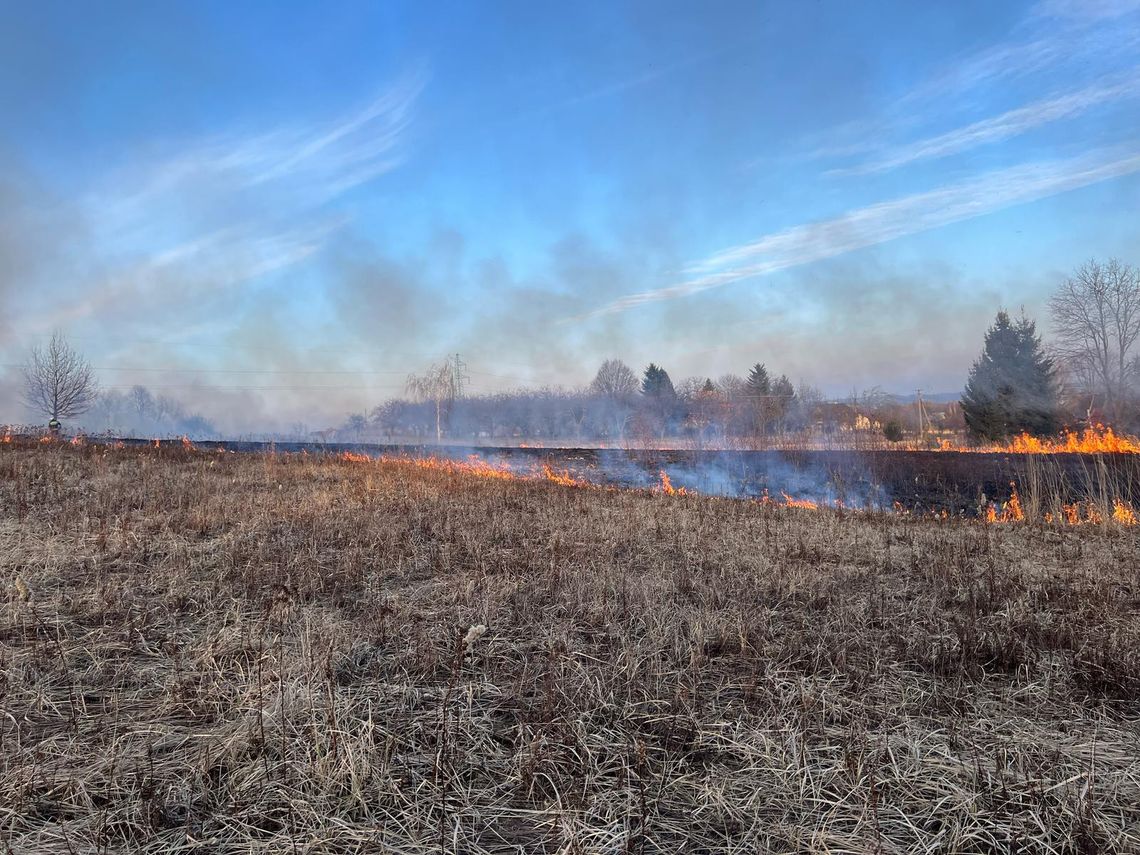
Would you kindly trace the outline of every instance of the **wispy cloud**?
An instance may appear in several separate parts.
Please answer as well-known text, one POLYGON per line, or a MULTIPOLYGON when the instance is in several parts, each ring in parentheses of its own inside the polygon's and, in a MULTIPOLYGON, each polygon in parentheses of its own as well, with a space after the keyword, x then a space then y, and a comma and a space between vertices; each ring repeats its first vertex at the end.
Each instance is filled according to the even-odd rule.
POLYGON ((119 316, 144 315, 158 304, 187 303, 201 304, 208 297, 302 262, 320 250, 329 236, 339 225, 339 221, 331 220, 290 230, 268 232, 253 226, 234 226, 196 237, 186 242, 104 271, 93 284, 68 301, 51 301, 41 312, 25 317, 21 322, 22 328, 32 334, 41 334, 107 313, 119 316))
POLYGON ((1113 19, 1140 11, 1140 0, 1041 0, 1032 11, 1032 15, 1040 17, 1085 20, 1096 20, 1113 19))
MULTIPOLYGON (((949 154, 973 145, 1004 139, 1053 121, 1067 118, 1080 99, 1123 97, 1126 93, 1108 91, 1135 82, 1135 68, 1130 69, 1131 82, 1117 76, 1106 80, 1104 74, 1133 66, 1140 44, 1140 0, 1105 0, 1101 2, 1042 4, 1030 11, 1005 40, 952 57, 882 108, 878 114, 831 128, 802 144, 800 159, 821 160, 871 155, 874 164, 900 157, 900 165, 911 162, 907 156, 911 150, 922 150, 920 157, 939 156, 943 145, 949 154), (996 94, 1014 90, 1014 84, 1039 92, 1041 98, 989 119, 964 124, 957 130, 904 144, 882 156, 884 138, 902 139, 938 122, 944 127, 949 116, 976 111, 996 94), (1044 93, 1082 84, 1083 88, 1060 95, 1044 93), (933 156, 922 148, 930 143, 933 156)), ((867 172, 858 166, 836 170, 838 174, 867 172)))
POLYGON ((1075 91, 1039 100, 1029 104, 948 132, 889 149, 878 157, 863 164, 830 170, 828 175, 862 175, 886 171, 920 161, 950 156, 976 147, 1009 139, 1049 123, 1073 118, 1095 107, 1137 96, 1140 92, 1140 77, 1134 69, 1126 78, 1097 84, 1075 91))
POLYGON ((690 268, 691 278, 678 284, 621 297, 582 317, 612 314, 656 302, 672 300, 736 282, 833 257, 886 242, 1114 178, 1140 172, 1140 149, 1122 150, 1117 147, 1074 158, 1034 162, 991 172, 959 183, 849 211, 833 219, 796 226, 714 254, 690 268))
POLYGON ((247 283, 298 264, 318 253, 347 218, 328 206, 331 201, 395 168, 402 161, 415 102, 425 83, 424 73, 406 75, 363 106, 323 119, 299 121, 243 133, 234 132, 183 144, 156 157, 139 157, 99 181, 98 190, 82 197, 81 207, 90 226, 94 255, 86 266, 90 279, 79 297, 64 304, 57 301, 32 322, 50 327, 123 309, 125 302, 140 308, 201 297, 247 283))
POLYGON ((376 178, 398 166, 405 155, 402 146, 411 120, 412 108, 426 81, 423 72, 408 74, 361 108, 324 120, 288 124, 267 130, 227 134, 181 146, 176 152, 141 163, 133 163, 111 176, 108 189, 91 201, 127 222, 138 216, 149 217, 154 206, 163 204, 173 193, 186 192, 193 196, 214 195, 224 201, 245 193, 272 194, 279 205, 283 200, 294 209, 314 207, 376 178), (121 189, 124 184, 135 189, 124 194, 121 189))
POLYGON ((954 58, 935 73, 909 91, 895 106, 902 111, 923 104, 937 103, 938 98, 952 97, 986 89, 1002 82, 1064 68, 1083 76, 1121 58, 1130 58, 1140 41, 1140 33, 1135 20, 1119 20, 1131 16, 1133 9, 1121 8, 1118 15, 1098 14, 1069 15, 1030 13, 1009 39, 954 58))

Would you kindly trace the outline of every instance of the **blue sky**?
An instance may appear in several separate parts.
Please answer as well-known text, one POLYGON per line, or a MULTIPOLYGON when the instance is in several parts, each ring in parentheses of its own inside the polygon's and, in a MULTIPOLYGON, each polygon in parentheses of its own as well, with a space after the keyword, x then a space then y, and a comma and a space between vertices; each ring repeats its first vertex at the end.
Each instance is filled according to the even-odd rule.
POLYGON ((744 372, 756 360, 836 394, 877 384, 895 391, 958 389, 996 309, 1024 307, 1047 327, 1043 303, 1068 271, 1092 256, 1137 262, 1140 183, 1140 1, 1048 0, 1034 3, 383 3, 3 4, 0 163, 0 350, 7 366, 54 329, 62 329, 88 354, 108 388, 142 382, 189 401, 232 428, 248 419, 321 423, 399 392, 406 374, 451 351, 463 354, 477 390, 587 381, 604 357, 663 364, 675 378, 744 372))

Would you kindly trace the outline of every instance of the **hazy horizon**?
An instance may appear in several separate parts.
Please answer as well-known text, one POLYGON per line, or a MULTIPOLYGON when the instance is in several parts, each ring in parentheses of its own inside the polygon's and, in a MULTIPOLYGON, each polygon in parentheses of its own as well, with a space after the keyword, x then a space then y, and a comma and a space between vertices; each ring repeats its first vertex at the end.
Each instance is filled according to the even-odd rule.
POLYGON ((0 422, 21 420, 18 367, 31 347, 61 329, 94 366, 105 389, 141 385, 177 399, 229 431, 303 422, 320 428, 402 393, 405 376, 458 351, 468 366, 471 392, 588 383, 604 358, 663 365, 675 379, 745 372, 756 361, 838 398, 874 385, 899 394, 958 391, 998 308, 1024 309, 1048 335, 1045 300, 1070 271, 1092 257, 1138 262, 1140 1, 1047 1, 1003 4, 587 4, 582 6, 373 4, 280 7, 274 4, 6 4, 0 89, 6 108, 0 148, 0 422))

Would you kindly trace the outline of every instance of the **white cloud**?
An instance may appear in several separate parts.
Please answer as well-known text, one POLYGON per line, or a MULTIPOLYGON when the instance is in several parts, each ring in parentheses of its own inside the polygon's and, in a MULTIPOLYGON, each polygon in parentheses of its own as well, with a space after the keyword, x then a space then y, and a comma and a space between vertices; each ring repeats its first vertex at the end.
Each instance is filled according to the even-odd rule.
POLYGON ((829 258, 1057 194, 1140 171, 1140 150, 1109 149, 1074 158, 1035 162, 995 171, 952 185, 856 209, 829 220, 795 226, 712 255, 691 268, 692 278, 671 286, 625 296, 606 305, 585 317, 612 314, 651 303, 680 298, 732 283, 829 258))
POLYGON ((859 165, 831 170, 830 175, 860 175, 886 171, 919 161, 949 156, 983 145, 1002 141, 1022 134, 1049 123, 1073 118, 1095 107, 1140 95, 1140 77, 1134 72, 1124 79, 1099 83, 1076 91, 1039 100, 1035 102, 948 132, 889 149, 874 159, 859 165))
POLYGON ((988 142, 1005 139, 1047 123, 1065 119, 1101 102, 1129 95, 1136 82, 1135 60, 1140 46, 1140 21, 1130 13, 1140 6, 1140 0, 1106 0, 1102 3, 1078 4, 1064 15, 1065 3, 1039 7, 1026 16, 1004 41, 952 57, 927 77, 921 79, 875 115, 831 128, 804 144, 802 158, 810 160, 871 156, 871 168, 856 166, 833 170, 831 174, 860 174, 892 167, 881 163, 909 163, 917 151, 920 158, 948 154, 988 142), (918 129, 946 123, 949 117, 966 112, 975 117, 979 105, 985 105, 1013 90, 1015 83, 1039 94, 1038 99, 992 118, 970 123, 949 132, 899 144, 883 154, 885 138, 913 136, 918 129), (1082 85, 1066 94, 1046 96, 1045 92, 1082 85), (1106 71, 1116 70, 1118 75, 1125 67, 1127 76, 1104 77, 1106 71))
POLYGON ((81 198, 80 208, 92 234, 81 282, 73 280, 67 286, 73 296, 66 300, 45 300, 45 310, 26 320, 28 328, 48 328, 112 312, 137 311, 179 300, 199 300, 212 292, 232 288, 298 264, 315 255, 347 220, 326 206, 331 200, 390 171, 400 164, 414 104, 425 82, 422 73, 404 77, 362 107, 327 118, 192 142, 158 157, 136 157, 98 182, 99 190, 81 198))

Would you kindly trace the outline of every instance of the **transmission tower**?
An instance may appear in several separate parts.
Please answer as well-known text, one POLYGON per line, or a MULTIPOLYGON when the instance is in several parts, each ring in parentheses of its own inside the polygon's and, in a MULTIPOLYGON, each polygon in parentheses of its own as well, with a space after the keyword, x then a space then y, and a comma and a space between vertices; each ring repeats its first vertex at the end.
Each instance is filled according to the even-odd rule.
POLYGON ((452 387, 454 390, 456 398, 462 398, 464 384, 470 382, 470 378, 467 373, 467 365, 461 358, 459 353, 455 353, 449 360, 451 366, 452 376, 452 387))

